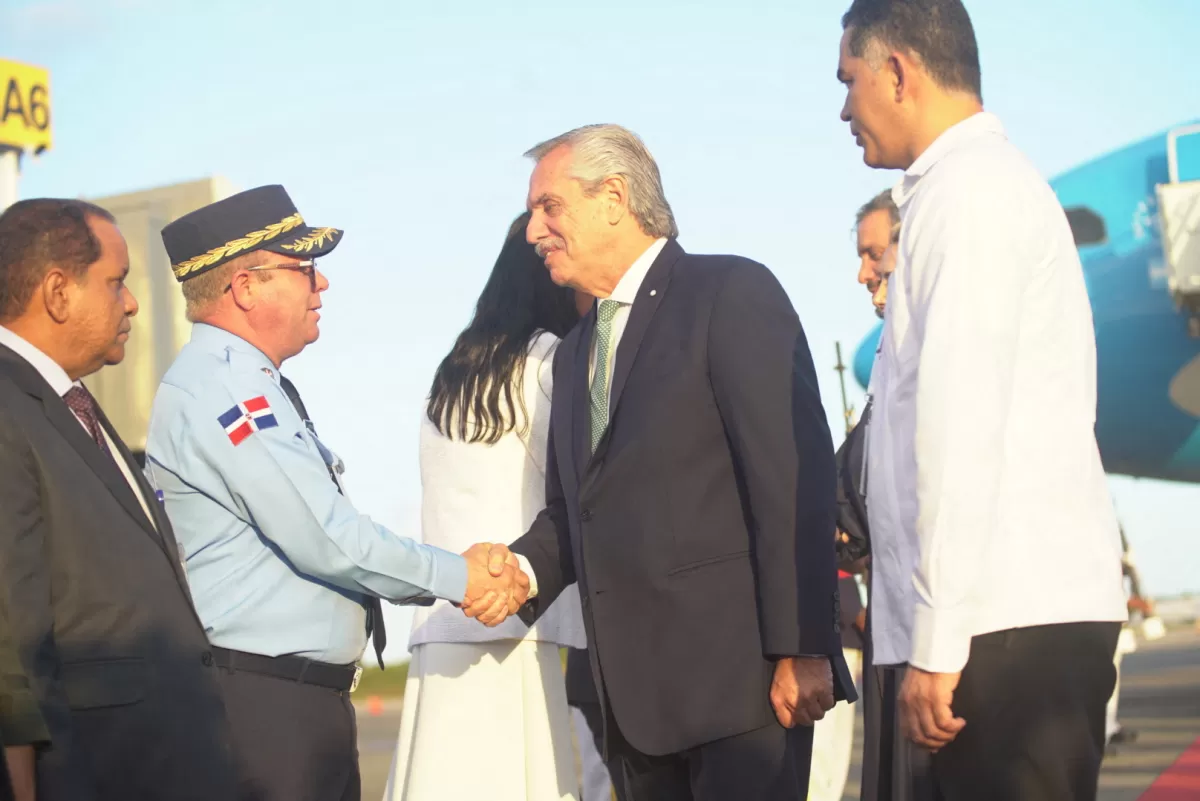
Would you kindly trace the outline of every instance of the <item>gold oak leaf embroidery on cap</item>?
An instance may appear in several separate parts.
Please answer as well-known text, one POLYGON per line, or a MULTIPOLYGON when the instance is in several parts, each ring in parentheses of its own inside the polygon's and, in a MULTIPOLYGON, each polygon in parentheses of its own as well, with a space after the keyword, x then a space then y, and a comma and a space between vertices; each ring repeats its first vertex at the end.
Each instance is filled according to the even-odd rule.
POLYGON ((324 227, 315 229, 305 236, 290 244, 286 244, 279 246, 283 249, 299 253, 302 252, 309 252, 315 247, 323 245, 326 239, 332 240, 336 234, 337 229, 328 227, 324 227))
POLYGON ((297 213, 263 229, 252 232, 239 239, 233 240, 202 255, 194 257, 174 266, 173 270, 176 276, 180 277, 215 263, 239 252, 273 239, 303 224, 303 218, 297 213))

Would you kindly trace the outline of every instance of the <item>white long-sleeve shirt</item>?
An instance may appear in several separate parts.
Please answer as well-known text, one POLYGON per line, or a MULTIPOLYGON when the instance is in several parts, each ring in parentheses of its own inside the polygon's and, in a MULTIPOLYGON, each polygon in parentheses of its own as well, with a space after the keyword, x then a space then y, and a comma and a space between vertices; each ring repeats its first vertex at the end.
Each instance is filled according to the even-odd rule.
POLYGON ((873 642, 877 664, 907 663, 933 672, 957 672, 967 663, 971 637, 992 631, 1069 622, 1126 620, 1118 529, 1095 438, 1096 362, 1093 323, 1081 265, 1063 209, 1046 181, 1008 140, 997 117, 981 112, 944 132, 909 168, 892 192, 903 218, 897 266, 892 278, 882 344, 870 382, 874 409, 867 440, 868 507, 873 547, 873 642))

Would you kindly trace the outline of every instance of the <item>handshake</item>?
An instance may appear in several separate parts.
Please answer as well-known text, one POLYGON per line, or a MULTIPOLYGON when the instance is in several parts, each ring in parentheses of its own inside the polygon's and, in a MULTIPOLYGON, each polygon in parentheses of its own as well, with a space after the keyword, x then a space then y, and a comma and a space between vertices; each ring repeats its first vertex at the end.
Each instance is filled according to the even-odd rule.
POLYGON ((455 605, 463 610, 464 614, 490 627, 498 625, 515 612, 527 601, 530 589, 530 578, 520 569, 517 557, 503 544, 478 543, 462 554, 467 563, 468 575, 467 588, 463 601, 455 605))

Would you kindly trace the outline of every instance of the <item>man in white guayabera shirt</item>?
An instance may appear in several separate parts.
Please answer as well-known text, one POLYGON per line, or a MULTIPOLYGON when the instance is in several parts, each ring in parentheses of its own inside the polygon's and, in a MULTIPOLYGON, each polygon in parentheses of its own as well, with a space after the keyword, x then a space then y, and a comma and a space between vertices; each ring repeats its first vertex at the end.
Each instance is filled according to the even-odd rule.
POLYGON ((903 222, 880 352, 872 375, 873 415, 867 437, 867 494, 873 552, 873 644, 876 664, 906 666, 899 696, 899 729, 932 753, 932 779, 946 801, 1094 799, 1104 744, 1104 709, 1114 685, 1113 655, 1126 609, 1122 591, 1119 535, 1094 434, 1096 366, 1093 324, 1081 266, 1064 213, 1044 178, 1008 140, 999 119, 983 111, 977 44, 962 0, 854 0, 844 19, 837 78, 848 88, 842 114, 870 167, 905 170, 892 192, 903 222))

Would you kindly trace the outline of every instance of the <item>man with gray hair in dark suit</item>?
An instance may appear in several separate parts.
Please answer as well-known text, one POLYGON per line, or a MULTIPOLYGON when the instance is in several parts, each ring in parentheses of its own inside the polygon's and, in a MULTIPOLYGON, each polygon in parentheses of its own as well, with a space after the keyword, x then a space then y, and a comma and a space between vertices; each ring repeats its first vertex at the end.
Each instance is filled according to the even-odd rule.
POLYGON ((530 601, 519 614, 531 622, 570 584, 578 583, 610 772, 632 801, 644 799, 798 801, 807 795, 813 724, 839 700, 857 697, 842 654, 834 550, 835 473, 832 444, 805 335, 787 294, 767 267, 739 257, 686 254, 654 160, 637 135, 614 124, 576 129, 532 148, 527 240, 536 245, 554 281, 597 298, 597 303, 556 350, 551 430, 547 458, 547 507, 512 548, 530 581, 530 601))

